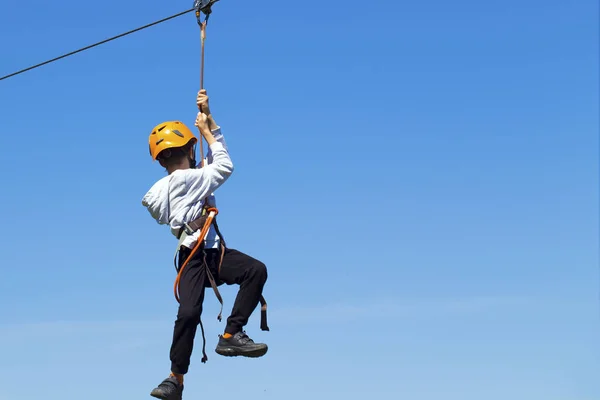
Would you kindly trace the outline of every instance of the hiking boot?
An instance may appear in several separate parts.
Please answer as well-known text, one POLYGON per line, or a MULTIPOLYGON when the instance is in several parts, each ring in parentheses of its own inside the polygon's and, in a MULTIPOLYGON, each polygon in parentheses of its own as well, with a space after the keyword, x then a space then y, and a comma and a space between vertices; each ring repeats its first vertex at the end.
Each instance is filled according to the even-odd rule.
POLYGON ((183 384, 179 384, 177 378, 173 376, 170 376, 164 380, 154 389, 152 391, 150 395, 153 397, 163 400, 182 400, 183 384))
POLYGON ((252 357, 254 358, 263 356, 267 352, 268 348, 267 344, 258 343, 254 343, 254 341, 248 337, 244 331, 241 331, 226 339, 221 335, 215 351, 221 355, 230 357, 237 356, 252 357))

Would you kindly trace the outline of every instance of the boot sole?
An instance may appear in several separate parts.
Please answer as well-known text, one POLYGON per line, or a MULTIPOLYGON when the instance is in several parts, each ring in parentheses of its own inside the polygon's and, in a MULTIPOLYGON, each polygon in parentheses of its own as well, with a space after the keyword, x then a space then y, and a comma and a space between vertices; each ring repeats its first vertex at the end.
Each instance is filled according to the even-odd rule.
MULTIPOLYGON (((169 400, 169 397, 153 390, 150 394, 150 396, 158 399, 165 400, 169 400)), ((177 397, 177 399, 181 399, 183 397, 177 397)))
POLYGON ((167 400, 168 398, 165 396, 158 394, 156 394, 152 392, 150 395, 151 396, 155 398, 163 400, 167 400))
POLYGON ((224 347, 218 348, 214 351, 218 354, 227 357, 235 357, 239 356, 251 358, 256 358, 264 356, 268 352, 268 348, 266 345, 264 348, 260 348, 251 350, 240 350, 239 348, 231 347, 224 347))
MULTIPOLYGON (((158 393, 151 392, 150 395, 151 396, 155 398, 163 400, 167 400, 169 399, 168 397, 161 394, 156 394, 158 393)), ((181 399, 181 397, 178 398, 181 399)))

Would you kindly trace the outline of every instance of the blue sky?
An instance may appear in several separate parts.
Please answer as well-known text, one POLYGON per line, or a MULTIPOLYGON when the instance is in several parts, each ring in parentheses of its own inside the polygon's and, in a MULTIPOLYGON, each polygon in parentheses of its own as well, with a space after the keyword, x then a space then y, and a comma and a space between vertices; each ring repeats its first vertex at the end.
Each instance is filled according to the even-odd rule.
MULTIPOLYGON (((208 292, 204 314, 209 362, 202 365, 198 338, 184 399, 229 395, 251 399, 409 398, 413 400, 596 400, 600 398, 598 223, 598 2, 512 1, 495 4, 478 1, 369 2, 335 1, 316 3, 312 10, 274 0, 258 3, 222 0, 213 9, 206 46, 206 85, 217 122, 222 126, 236 170, 230 180, 217 192, 220 225, 229 245, 263 260, 270 270, 265 295, 269 303, 271 332, 260 332, 258 312, 246 327, 249 335, 270 345, 268 356, 257 360, 220 358, 213 350, 224 324, 216 321, 218 301, 208 292)), ((0 384, 0 400, 143 398, 169 371, 168 353, 177 304, 172 294, 174 240, 167 228, 157 225, 141 205, 142 195, 164 172, 148 155, 147 135, 162 120, 179 119, 193 125, 199 76, 199 30, 191 14, 0 82, 4 153, 0 159, 4 232, 0 244, 0 384)), ((1 2, 1 76, 187 9, 192 2, 103 1, 99 2, 1 2)), ((237 287, 224 287, 225 311, 231 308, 237 287)))

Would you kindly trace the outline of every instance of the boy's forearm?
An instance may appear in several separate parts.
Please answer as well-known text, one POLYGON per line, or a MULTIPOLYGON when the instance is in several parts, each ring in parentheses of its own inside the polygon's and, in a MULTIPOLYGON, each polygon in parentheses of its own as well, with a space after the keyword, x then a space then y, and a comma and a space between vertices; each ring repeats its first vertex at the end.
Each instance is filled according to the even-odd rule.
POLYGON ((211 113, 207 116, 207 120, 209 127, 209 129, 212 131, 217 129, 218 127, 218 126, 211 113))
POLYGON ((204 133, 203 135, 205 140, 206 140, 208 145, 210 146, 217 141, 214 137, 211 131, 209 129, 209 131, 204 133))

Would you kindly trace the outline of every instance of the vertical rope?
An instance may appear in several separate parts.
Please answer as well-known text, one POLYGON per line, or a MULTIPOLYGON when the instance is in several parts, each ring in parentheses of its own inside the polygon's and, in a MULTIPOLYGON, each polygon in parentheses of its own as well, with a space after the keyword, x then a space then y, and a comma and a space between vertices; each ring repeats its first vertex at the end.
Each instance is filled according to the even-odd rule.
MULTIPOLYGON (((200 24, 200 11, 196 11, 196 16, 200 25, 200 35, 201 49, 200 72, 200 90, 204 89, 204 68, 205 46, 205 39, 206 21, 200 24)), ((204 155, 203 144, 204 138, 202 134, 200 134, 199 142, 200 150, 200 168, 204 167, 204 155)), ((202 112, 202 109, 199 110, 202 112)))
POLYGON ((205 49, 206 29, 206 21, 201 24, 201 69, 200 84, 200 88, 204 90, 204 59, 205 49))

